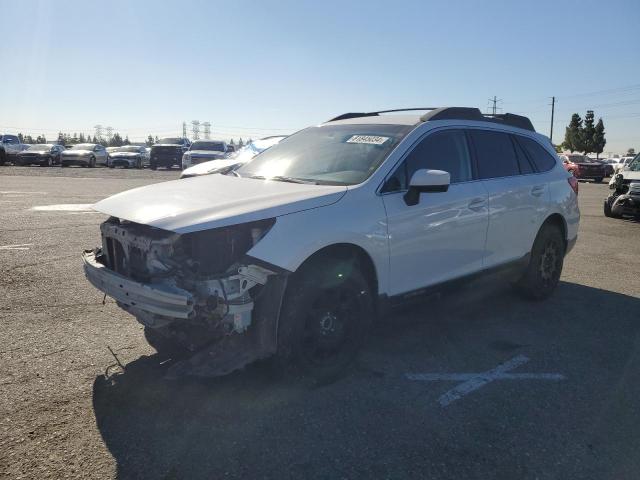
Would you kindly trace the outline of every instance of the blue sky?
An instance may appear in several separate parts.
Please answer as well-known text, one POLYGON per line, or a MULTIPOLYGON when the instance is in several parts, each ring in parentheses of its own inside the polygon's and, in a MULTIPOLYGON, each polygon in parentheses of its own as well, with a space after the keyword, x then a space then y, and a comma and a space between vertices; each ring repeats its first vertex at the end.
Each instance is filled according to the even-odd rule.
POLYGON ((591 108, 605 120, 608 142, 605 151, 617 152, 640 145, 640 1, 386 1, 162 1, 0 0, 3 29, 0 44, 0 129, 53 136, 58 130, 91 133, 95 124, 109 125, 137 140, 151 133, 161 135, 178 134, 183 120, 211 121, 213 137, 255 137, 289 132, 345 112, 416 106, 477 106, 486 111, 488 98, 497 94, 503 111, 529 114, 538 130, 548 135, 551 95, 558 97, 554 138, 561 139, 571 114, 591 108))

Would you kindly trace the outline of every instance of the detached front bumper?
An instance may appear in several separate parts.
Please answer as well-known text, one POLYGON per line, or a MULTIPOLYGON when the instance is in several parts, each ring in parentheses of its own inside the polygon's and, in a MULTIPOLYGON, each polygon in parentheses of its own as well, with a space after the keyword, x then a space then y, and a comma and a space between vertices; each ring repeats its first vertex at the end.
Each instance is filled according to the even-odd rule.
POLYGON ((85 275, 91 284, 98 289, 122 304, 133 310, 139 310, 157 315, 178 319, 188 319, 194 314, 194 299, 191 293, 179 288, 162 285, 144 284, 129 279, 107 268, 96 259, 96 253, 92 251, 85 251, 82 255, 85 275))

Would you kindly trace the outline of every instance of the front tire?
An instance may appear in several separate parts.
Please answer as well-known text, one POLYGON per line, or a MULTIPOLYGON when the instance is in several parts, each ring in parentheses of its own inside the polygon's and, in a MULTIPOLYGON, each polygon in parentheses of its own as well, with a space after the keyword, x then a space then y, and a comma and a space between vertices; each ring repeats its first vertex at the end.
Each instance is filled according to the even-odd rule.
POLYGON ((50 157, 48 157, 46 161, 42 162, 41 165, 43 167, 52 167, 53 165, 53 159, 50 157))
POLYGON ((562 270, 565 251, 565 241, 561 230, 557 225, 545 224, 539 231, 534 243, 530 256, 529 263, 522 278, 516 284, 517 289, 524 297, 534 300, 541 300, 547 298, 553 293, 559 281, 562 270))
POLYGON ((603 179, 603 177, 598 177, 600 178, 595 178, 594 181, 596 183, 602 183, 603 179))
POLYGON ((374 315, 373 301, 370 286, 360 271, 356 269, 343 273, 339 271, 339 267, 329 268, 314 263, 313 268, 307 268, 302 272, 293 275, 290 279, 284 302, 278 330, 278 358, 286 362, 288 369, 302 375, 309 375, 319 380, 327 380, 336 376, 352 362, 363 343, 374 315))
POLYGON ((6 162, 6 154, 4 150, 0 150, 0 166, 4 166, 6 162))
POLYGON ((95 167, 95 163, 96 161, 95 157, 91 157, 88 164, 88 168, 93 168, 95 167))

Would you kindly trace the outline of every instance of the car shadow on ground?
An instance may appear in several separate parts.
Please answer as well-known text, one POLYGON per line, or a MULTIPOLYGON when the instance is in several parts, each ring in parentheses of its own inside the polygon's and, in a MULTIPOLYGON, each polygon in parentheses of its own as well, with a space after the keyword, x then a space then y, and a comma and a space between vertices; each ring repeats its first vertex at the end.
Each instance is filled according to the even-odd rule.
MULTIPOLYGON (((245 478, 427 477, 444 473, 463 477, 467 467, 489 476, 498 468, 517 477, 524 472, 519 461, 510 466, 504 456, 478 470, 472 452, 448 457, 458 440, 446 437, 454 419, 447 419, 441 432, 425 431, 423 403, 404 391, 410 387, 401 374, 419 365, 428 369, 456 363, 462 355, 488 355, 487 365, 531 348, 547 349, 551 344, 579 362, 589 353, 574 344, 597 345, 602 335, 635 337, 639 330, 636 317, 640 309, 639 298, 562 281, 552 299, 532 304, 504 291, 504 286, 488 287, 482 284, 437 302, 423 302, 398 312, 376 324, 360 361, 333 384, 318 386, 306 380, 282 380, 269 361, 253 365, 240 372, 219 379, 171 381, 163 380, 164 369, 157 355, 144 356, 126 365, 125 373, 109 378, 100 375, 94 381, 93 400, 96 422, 107 447, 115 459, 119 478, 245 478), (425 453, 425 448, 443 461, 433 463, 425 453), (589 335, 584 342, 578 336, 589 335), (442 465, 442 471, 432 465, 442 465)), ((509 437, 493 441, 509 443, 509 437)), ((490 458, 494 450, 480 454, 490 458)), ((439 413, 434 403, 432 416, 439 413)))

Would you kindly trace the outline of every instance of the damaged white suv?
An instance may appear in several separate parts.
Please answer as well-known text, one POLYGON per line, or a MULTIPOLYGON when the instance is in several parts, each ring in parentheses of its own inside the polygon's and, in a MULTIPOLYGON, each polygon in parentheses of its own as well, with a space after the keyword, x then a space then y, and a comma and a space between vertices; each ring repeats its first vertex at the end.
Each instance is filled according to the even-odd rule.
POLYGON ((83 253, 87 279, 143 323, 149 343, 178 359, 169 373, 208 376, 225 374, 256 360, 276 354, 295 366, 323 374, 341 368, 353 357, 366 334, 372 318, 391 305, 478 274, 505 268, 517 275, 517 288, 529 297, 540 299, 549 295, 558 284, 564 257, 576 241, 578 228, 577 181, 562 166, 547 138, 535 132, 528 118, 509 114, 486 117, 477 108, 448 108, 428 109, 426 114, 347 113, 321 125, 307 128, 283 140, 234 172, 161 183, 124 192, 97 203, 94 209, 112 216, 101 225, 102 247, 83 253))

